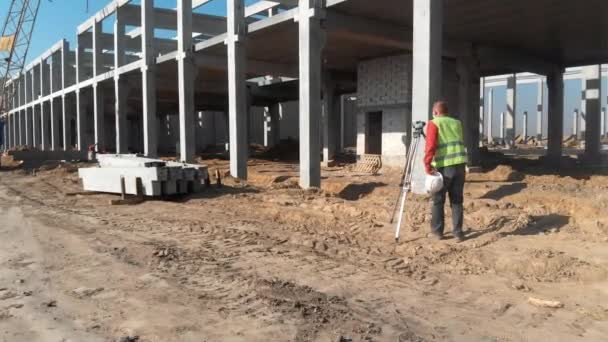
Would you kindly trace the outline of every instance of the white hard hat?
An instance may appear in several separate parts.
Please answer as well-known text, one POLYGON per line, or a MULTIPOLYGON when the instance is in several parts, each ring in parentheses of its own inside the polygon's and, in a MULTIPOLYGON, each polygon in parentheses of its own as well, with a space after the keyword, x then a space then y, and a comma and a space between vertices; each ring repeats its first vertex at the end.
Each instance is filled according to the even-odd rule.
POLYGON ((430 194, 434 194, 442 190, 444 184, 443 183, 443 177, 441 173, 437 172, 436 171, 433 175, 429 175, 427 174, 425 181, 425 187, 426 191, 430 194))

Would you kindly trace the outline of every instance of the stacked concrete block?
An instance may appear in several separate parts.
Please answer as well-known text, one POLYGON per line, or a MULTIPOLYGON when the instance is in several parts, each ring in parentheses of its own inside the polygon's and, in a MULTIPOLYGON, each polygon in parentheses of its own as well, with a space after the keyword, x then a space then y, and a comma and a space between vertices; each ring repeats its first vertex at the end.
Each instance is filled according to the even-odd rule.
POLYGON ((146 196, 154 196, 196 193, 201 192, 203 183, 208 177, 207 167, 199 165, 180 163, 140 157, 136 155, 119 155, 101 154, 97 156, 99 167, 79 169, 79 176, 82 180, 84 191, 90 191, 114 193, 121 193, 122 189, 121 181, 124 177, 126 194, 138 194, 137 183, 137 178, 141 179, 142 194, 146 196))

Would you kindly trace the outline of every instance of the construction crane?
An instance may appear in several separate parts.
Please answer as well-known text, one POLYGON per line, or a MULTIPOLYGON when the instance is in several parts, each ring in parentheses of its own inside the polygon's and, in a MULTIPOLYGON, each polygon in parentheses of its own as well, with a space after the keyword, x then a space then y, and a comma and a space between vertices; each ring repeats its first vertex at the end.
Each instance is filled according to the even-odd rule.
POLYGON ((8 12, 3 25, 0 40, 0 113, 4 112, 6 108, 5 100, 10 98, 14 94, 8 92, 6 84, 11 78, 21 74, 24 68, 30 44, 32 34, 40 5, 41 0, 11 0, 8 12))

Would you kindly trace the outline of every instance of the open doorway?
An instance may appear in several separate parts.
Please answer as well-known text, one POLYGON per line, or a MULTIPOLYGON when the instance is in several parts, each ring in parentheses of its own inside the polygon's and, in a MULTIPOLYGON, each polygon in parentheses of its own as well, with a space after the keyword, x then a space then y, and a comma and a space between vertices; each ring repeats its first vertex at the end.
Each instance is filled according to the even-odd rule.
POLYGON ((367 113, 366 120, 366 128, 365 151, 366 154, 374 154, 378 155, 382 154, 382 114, 381 110, 376 112, 371 112, 367 113))

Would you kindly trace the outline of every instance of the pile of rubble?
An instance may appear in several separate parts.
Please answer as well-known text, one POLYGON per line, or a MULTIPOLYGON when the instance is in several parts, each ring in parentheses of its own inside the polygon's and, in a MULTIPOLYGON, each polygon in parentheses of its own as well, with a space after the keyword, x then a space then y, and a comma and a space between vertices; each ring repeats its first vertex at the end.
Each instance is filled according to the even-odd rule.
POLYGON ((193 193, 197 193, 201 191, 205 182, 209 179, 207 167, 202 165, 173 162, 147 158, 131 154, 116 155, 110 154, 97 154, 98 167, 78 169, 79 177, 82 181, 83 189, 88 191, 149 196, 158 196, 193 193))

